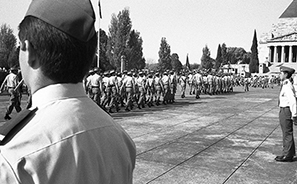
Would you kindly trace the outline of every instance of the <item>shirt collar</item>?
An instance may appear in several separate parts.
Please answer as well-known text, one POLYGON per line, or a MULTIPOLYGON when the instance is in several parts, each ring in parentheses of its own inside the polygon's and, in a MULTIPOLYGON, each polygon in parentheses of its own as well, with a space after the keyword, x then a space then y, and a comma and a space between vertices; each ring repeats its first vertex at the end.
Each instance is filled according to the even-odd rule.
POLYGON ((36 91, 32 96, 32 107, 40 107, 45 105, 51 102, 56 101, 62 99, 74 97, 87 97, 83 88, 83 84, 82 83, 72 84, 66 83, 68 84, 55 84, 47 86, 36 91))

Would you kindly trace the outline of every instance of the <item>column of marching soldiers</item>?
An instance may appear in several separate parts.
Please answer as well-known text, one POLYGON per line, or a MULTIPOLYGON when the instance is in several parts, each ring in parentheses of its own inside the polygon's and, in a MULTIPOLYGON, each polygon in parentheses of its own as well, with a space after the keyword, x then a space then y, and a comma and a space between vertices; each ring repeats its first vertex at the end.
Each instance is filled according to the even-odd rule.
POLYGON ((105 73, 100 72, 98 68, 93 68, 89 73, 84 80, 84 85, 86 92, 91 99, 106 111, 110 113, 119 111, 120 107, 124 107, 126 111, 130 111, 134 108, 142 109, 141 108, 170 104, 174 103, 178 85, 180 86, 180 92, 181 98, 185 98, 186 87, 189 86, 189 95, 195 95, 195 99, 199 99, 201 94, 215 95, 232 92, 234 86, 243 86, 244 91, 249 91, 249 87, 273 88, 273 85, 278 84, 278 78, 274 76, 270 77, 264 76, 244 77, 227 73, 222 73, 208 72, 201 70, 186 71, 178 73, 168 70, 164 72, 144 71, 135 71, 137 70, 125 71, 119 73, 114 70, 103 72, 105 73))

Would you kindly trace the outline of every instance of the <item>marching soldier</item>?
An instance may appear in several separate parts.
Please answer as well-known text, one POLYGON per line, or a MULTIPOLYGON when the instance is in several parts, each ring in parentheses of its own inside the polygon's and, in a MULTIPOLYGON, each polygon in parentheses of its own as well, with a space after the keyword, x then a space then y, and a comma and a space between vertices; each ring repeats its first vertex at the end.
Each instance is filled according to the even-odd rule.
POLYGON ((188 75, 188 83, 190 91, 189 89, 189 95, 192 95, 193 87, 193 75, 191 71, 190 71, 188 75))
POLYGON ((198 70, 194 76, 194 81, 196 89, 195 92, 196 90, 196 99, 199 99, 200 97, 201 92, 202 88, 203 79, 202 76, 198 70))
POLYGON ((91 95, 92 93, 91 100, 92 98, 94 102, 98 105, 102 104, 101 103, 101 99, 102 85, 102 77, 98 74, 99 70, 98 68, 94 68, 93 72, 95 73, 89 77, 89 81, 90 83, 91 84, 87 85, 91 87, 91 95))
POLYGON ((148 97, 147 104, 149 107, 153 106, 153 98, 155 94, 155 88, 154 83, 155 83, 152 73, 149 73, 148 76, 148 78, 146 82, 146 89, 148 97))
POLYGON ((185 98, 186 83, 187 79, 185 75, 185 73, 182 73, 179 79, 179 83, 181 87, 181 98, 185 98))
POLYGON ((177 85, 177 78, 173 71, 171 71, 170 74, 169 78, 170 80, 170 88, 169 101, 170 103, 174 103, 175 101, 175 96, 177 85))
POLYGON ((164 92, 164 85, 162 80, 161 80, 159 72, 158 71, 155 75, 154 81, 154 85, 156 92, 156 104, 157 106, 160 105, 160 100, 162 92, 164 92))
POLYGON ((19 90, 15 89, 18 86, 19 80, 17 75, 18 69, 14 67, 13 66, 10 70, 10 74, 7 75, 4 80, 0 88, 0 92, 1 94, 5 86, 10 96, 9 103, 6 113, 4 117, 5 120, 9 120, 11 119, 10 115, 14 107, 18 113, 19 112, 21 111, 20 103, 20 97, 19 90))
POLYGON ((161 79, 164 87, 163 96, 163 104, 167 104, 169 100, 170 88, 170 77, 169 79, 168 74, 169 73, 165 72, 164 71, 163 76, 161 79))
POLYGON ((119 111, 119 109, 118 102, 116 98, 118 94, 119 89, 117 81, 117 76, 116 78, 115 71, 113 70, 110 71, 110 76, 108 82, 108 84, 106 90, 108 98, 110 98, 110 101, 108 107, 109 105, 109 112, 112 113, 112 108, 115 107, 117 112, 119 111))
POLYGON ((144 73, 142 72, 140 72, 138 78, 136 79, 136 83, 138 90, 138 97, 137 106, 140 110, 142 106, 143 107, 144 107, 145 93, 145 84, 144 73))
POLYGON ((126 102, 125 111, 129 111, 132 110, 132 100, 135 87, 135 85, 134 81, 132 77, 132 72, 128 72, 126 77, 123 80, 123 82, 121 88, 125 88, 126 94, 126 99, 127 97, 126 102))

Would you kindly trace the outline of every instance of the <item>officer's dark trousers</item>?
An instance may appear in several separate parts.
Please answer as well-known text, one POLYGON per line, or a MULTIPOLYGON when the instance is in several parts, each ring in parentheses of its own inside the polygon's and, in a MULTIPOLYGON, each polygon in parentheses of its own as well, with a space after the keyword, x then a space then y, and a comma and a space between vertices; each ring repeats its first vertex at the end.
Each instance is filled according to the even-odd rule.
POLYGON ((291 118, 291 112, 289 107, 284 107, 286 108, 281 107, 280 109, 279 116, 280 125, 282 130, 283 136, 283 155, 287 157, 291 157, 295 156, 295 146, 293 134, 293 122, 291 118))

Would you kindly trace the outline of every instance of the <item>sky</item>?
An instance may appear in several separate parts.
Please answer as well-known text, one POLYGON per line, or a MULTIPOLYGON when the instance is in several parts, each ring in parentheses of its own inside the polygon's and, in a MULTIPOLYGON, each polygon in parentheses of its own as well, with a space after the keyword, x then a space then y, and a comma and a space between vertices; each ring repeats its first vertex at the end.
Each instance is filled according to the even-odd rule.
MULTIPOLYGON (((102 28, 108 35, 112 14, 116 15, 125 8, 129 8, 132 28, 138 31, 143 40, 143 51, 145 59, 149 62, 158 62, 158 53, 162 37, 165 37, 171 48, 171 53, 177 53, 181 62, 185 64, 187 54, 188 54, 190 63, 199 63, 202 55, 202 49, 207 45, 210 50, 212 58, 216 58, 217 49, 219 44, 225 43, 229 47, 241 47, 250 52, 250 50, 255 29, 257 31, 258 41, 262 34, 270 31, 273 24, 277 23, 279 18, 293 0, 100 0, 101 4, 102 20, 96 22, 96 29, 102 28)), ((7 23, 13 30, 16 36, 18 32, 17 26, 23 18, 27 10, 31 0, 0 0, 0 24, 7 23)), ((98 0, 91 0, 97 16, 97 20, 99 19, 98 0)))

